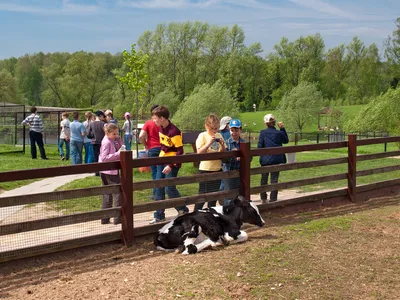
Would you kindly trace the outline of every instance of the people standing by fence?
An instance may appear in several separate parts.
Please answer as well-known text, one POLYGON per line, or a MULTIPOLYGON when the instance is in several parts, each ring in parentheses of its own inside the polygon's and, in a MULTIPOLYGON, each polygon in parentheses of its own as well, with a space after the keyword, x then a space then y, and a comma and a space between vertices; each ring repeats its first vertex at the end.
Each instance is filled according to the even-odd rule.
MULTIPOLYGON (((206 117, 205 122, 205 132, 200 133, 196 141, 196 145, 197 153, 207 153, 222 152, 226 150, 225 142, 222 136, 219 132, 220 124, 218 117, 215 114, 211 114, 206 117)), ((213 160, 211 161, 201 161, 199 166, 199 170, 200 174, 208 174, 212 175, 213 173, 222 172, 222 160, 213 160)), ((220 188, 221 180, 217 179, 218 180, 212 180, 199 183, 199 194, 214 192, 218 192, 220 188)), ((195 203, 195 210, 199 210, 202 209, 205 203, 195 203)), ((208 201, 208 208, 216 206, 216 201, 208 201)))
MULTIPOLYGON (((159 157, 161 151, 160 136, 159 131, 160 133, 160 128, 152 119, 147 121, 146 121, 140 132, 139 137, 140 141, 144 146, 148 157, 159 157)), ((157 177, 157 173, 158 169, 157 165, 152 165, 151 168, 152 178, 154 181, 157 177)), ((158 188, 153 188, 153 198, 154 200, 158 188)), ((160 105, 155 105, 151 107, 151 114, 155 108, 156 109, 160 105)))
MULTIPOLYGON (((264 115, 264 122, 267 128, 260 132, 258 144, 258 148, 280 147, 284 144, 287 144, 289 141, 286 131, 282 122, 278 122, 279 130, 275 129, 276 121, 275 117, 271 114, 264 115)), ((278 154, 274 155, 266 155, 260 156, 260 166, 274 165, 279 164, 286 163, 286 158, 285 154, 278 154)), ((279 171, 277 172, 263 173, 261 179, 261 185, 268 185, 268 179, 270 173, 271 175, 271 184, 278 183, 279 175, 279 171)), ((270 192, 270 202, 277 201, 278 190, 274 190, 270 192)), ((260 195, 263 204, 267 202, 267 192, 261 192, 260 195)))
MULTIPOLYGON (((229 124, 230 132, 231 137, 226 141, 226 150, 229 151, 240 150, 240 143, 244 143, 246 141, 241 138, 242 126, 241 120, 236 119, 232 119, 229 124)), ((223 170, 226 171, 236 170, 240 170, 240 157, 236 157, 232 158, 228 158, 223 161, 223 170)), ((236 178, 229 178, 224 180, 224 186, 225 190, 240 189, 240 178, 238 177, 236 178)), ((224 201, 224 205, 229 205, 232 199, 233 198, 226 198, 224 201)))
MULTIPOLYGON (((123 144, 122 140, 119 135, 119 130, 117 124, 109 123, 104 127, 105 135, 102 140, 101 145, 98 162, 120 161, 120 151, 123 144)), ((101 180, 103 185, 117 184, 121 184, 120 176, 118 170, 108 170, 106 171, 101 171, 100 174, 101 180)), ((113 201, 114 203, 114 207, 118 207, 121 206, 121 193, 115 193, 117 194, 112 194, 112 198, 109 194, 103 194, 102 205, 102 209, 105 209, 113 207, 113 201)), ((121 217, 114 217, 114 225, 121 224, 121 217)), ((110 218, 106 219, 102 219, 100 224, 106 224, 110 223, 110 218)))
POLYGON ((43 140, 44 132, 44 128, 43 123, 41 117, 37 113, 37 108, 33 105, 30 110, 31 113, 32 114, 22 121, 22 125, 29 125, 29 132, 31 148, 31 155, 32 159, 37 159, 37 154, 36 143, 39 148, 40 153, 42 160, 47 160, 46 154, 45 152, 43 140))
MULTIPOLYGON (((170 114, 168 108, 164 106, 157 106, 152 112, 152 119, 157 126, 159 126, 159 135, 161 147, 160 157, 183 155, 184 151, 183 147, 182 134, 181 132, 169 119, 170 114)), ((177 177, 181 164, 170 164, 166 165, 161 165, 157 166, 157 179, 168 178, 173 178, 177 177)), ((166 192, 169 198, 179 198, 181 196, 175 185, 165 187, 165 193, 163 189, 156 189, 155 201, 165 200, 165 194, 166 192)), ((154 219, 149 223, 152 224, 165 220, 165 209, 158 209, 154 214, 154 219)), ((188 208, 184 204, 184 206, 175 207, 179 214, 184 214, 189 212, 188 208)))
MULTIPOLYGON (((101 143, 105 135, 104 128, 105 124, 104 119, 105 121, 105 114, 100 110, 99 109, 96 113, 96 119, 95 121, 90 123, 89 126, 89 133, 87 134, 88 138, 92 140, 91 143, 92 143, 93 151, 93 162, 98 162, 99 155, 100 153, 101 143)), ((98 172, 96 172, 96 176, 100 176, 98 172)))
POLYGON ((87 135, 89 132, 89 126, 92 121, 92 113, 89 111, 88 110, 85 114, 85 119, 86 119, 83 123, 84 126, 86 131, 86 135, 84 137, 84 148, 85 152, 84 161, 85 164, 90 163, 92 163, 94 159, 93 156, 93 148, 91 143, 91 139, 89 139, 87 135))
POLYGON ((132 124, 131 116, 129 112, 124 113, 125 121, 123 125, 121 130, 123 131, 124 135, 124 142, 126 149, 127 150, 131 150, 132 142, 133 122, 132 124))
POLYGON ((74 121, 70 124, 71 139, 70 143, 71 151, 71 161, 73 165, 78 164, 82 164, 82 153, 83 149, 84 137, 86 135, 86 131, 84 126, 79 120, 79 112, 75 111, 72 113, 74 121))
POLYGON ((70 154, 70 123, 69 116, 68 112, 63 112, 62 115, 62 120, 60 123, 60 129, 61 129, 59 138, 59 142, 58 147, 61 160, 69 160, 70 154), (65 155, 64 157, 63 145, 65 144, 66 152, 65 150, 65 155))

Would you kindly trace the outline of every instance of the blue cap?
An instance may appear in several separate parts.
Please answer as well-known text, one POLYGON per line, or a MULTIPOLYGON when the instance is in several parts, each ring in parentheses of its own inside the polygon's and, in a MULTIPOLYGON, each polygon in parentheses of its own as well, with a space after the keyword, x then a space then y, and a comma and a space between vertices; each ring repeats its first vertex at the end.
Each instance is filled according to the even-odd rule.
POLYGON ((229 124, 230 128, 241 128, 242 126, 242 125, 241 121, 237 119, 232 119, 234 120, 231 120, 229 124))

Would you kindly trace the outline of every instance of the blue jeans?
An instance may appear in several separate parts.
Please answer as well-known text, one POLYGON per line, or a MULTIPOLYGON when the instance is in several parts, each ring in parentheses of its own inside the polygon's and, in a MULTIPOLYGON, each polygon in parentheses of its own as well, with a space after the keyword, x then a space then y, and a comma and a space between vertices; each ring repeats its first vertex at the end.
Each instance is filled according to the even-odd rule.
POLYGON ((132 134, 125 134, 124 137, 124 142, 126 149, 127 150, 131 150, 132 148, 131 149, 132 143, 132 134))
MULTIPOLYGON (((159 157, 160 151, 161 151, 161 147, 155 147, 157 148, 152 148, 148 150, 148 157, 159 157)), ((158 173, 157 165, 153 165, 151 166, 152 180, 156 180, 157 178, 157 171, 158 173)), ((153 188, 153 195, 155 199, 155 197, 157 188, 153 188)))
POLYGON ((64 157, 63 146, 65 142, 66 151, 65 158, 68 160, 70 156, 70 141, 65 139, 61 139, 60 137, 58 147, 60 156, 63 157, 64 157))
MULTIPOLYGON (((279 183, 278 182, 279 176, 279 172, 272 172, 270 173, 263 173, 261 179, 261 185, 268 185, 268 182, 269 174, 271 174, 271 180, 270 178, 271 184, 279 183)), ((270 201, 272 202, 277 200, 278 192, 278 190, 274 190, 270 192, 270 201)), ((267 200, 267 193, 265 192, 261 192, 260 195, 261 200, 267 200)))
MULTIPOLYGON (((176 187, 177 186, 168 186, 164 188, 158 188, 156 192, 155 199, 156 201, 165 200, 165 193, 168 193, 167 194, 170 199, 174 198, 178 198, 182 196, 180 194, 179 192, 176 187)), ((165 166, 161 165, 157 165, 157 179, 169 178, 173 178, 177 177, 179 170, 180 169, 176 167, 172 168, 171 172, 168 174, 163 174, 162 171, 163 170, 165 166)), ((159 209, 154 213, 154 217, 161 220, 165 219, 165 209, 159 209)), ((180 206, 175 208, 177 211, 181 211, 188 212, 189 210, 185 205, 184 206, 180 206)))
MULTIPOLYGON (((232 178, 224 179, 224 183, 225 191, 231 190, 234 189, 239 189, 240 187, 240 177, 236 178, 232 178)), ((231 203, 232 199, 233 198, 225 198, 224 201, 224 205, 228 205, 231 203)))
POLYGON ((94 158, 93 149, 91 142, 87 142, 83 144, 85 151, 84 162, 85 164, 94 162, 94 158))
POLYGON ((71 140, 70 144, 71 152, 71 160, 73 165, 76 164, 82 164, 82 158, 83 142, 79 142, 77 141, 71 140))

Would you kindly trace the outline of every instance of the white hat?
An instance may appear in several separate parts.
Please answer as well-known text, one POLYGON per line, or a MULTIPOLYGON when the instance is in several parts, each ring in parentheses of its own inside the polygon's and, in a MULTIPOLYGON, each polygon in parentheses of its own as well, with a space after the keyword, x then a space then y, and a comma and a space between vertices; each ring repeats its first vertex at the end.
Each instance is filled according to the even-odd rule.
POLYGON ((271 114, 268 114, 264 116, 264 123, 268 123, 276 121, 275 117, 271 114))
POLYGON ((221 130, 225 129, 227 124, 229 124, 229 123, 232 119, 232 118, 228 116, 224 116, 220 121, 220 126, 219 130, 221 130))

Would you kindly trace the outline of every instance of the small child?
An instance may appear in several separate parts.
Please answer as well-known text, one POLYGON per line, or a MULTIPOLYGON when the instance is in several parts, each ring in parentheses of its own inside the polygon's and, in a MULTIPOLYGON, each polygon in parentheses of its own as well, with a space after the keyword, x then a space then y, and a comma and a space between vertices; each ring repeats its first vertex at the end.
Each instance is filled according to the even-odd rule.
MULTIPOLYGON (((225 142, 222 136, 219 132, 220 124, 218 117, 214 114, 211 114, 206 117, 205 122, 205 127, 206 131, 199 134, 196 143, 197 153, 202 153, 225 152, 225 142)), ((222 172, 222 160, 213 160, 211 161, 201 161, 199 166, 199 170, 200 174, 209 173, 222 172)), ((218 192, 220 188, 221 180, 217 179, 199 183, 199 194, 209 193, 214 192, 218 192)), ((195 211, 203 209, 204 203, 195 203, 195 211)), ((208 208, 216 206, 216 201, 208 201, 208 208)))
MULTIPOLYGON (((120 150, 123 143, 119 135, 119 131, 118 126, 112 123, 109 123, 104 127, 105 135, 101 143, 100 153, 99 158, 99 162, 119 161, 120 157, 120 150)), ((106 171, 100 171, 101 180, 103 185, 116 184, 120 184, 120 177, 117 170, 110 170, 106 171)), ((119 193, 117 194, 108 195, 103 195, 102 209, 111 208, 114 199, 114 207, 118 207, 121 206, 121 194, 119 193)), ((114 218, 114 225, 121 224, 121 218, 114 218)), ((100 224, 107 224, 111 221, 108 219, 102 219, 100 224)))
MULTIPOLYGON (((226 151, 240 150, 240 142, 245 142, 245 140, 240 137, 242 130, 242 125, 241 121, 237 119, 232 119, 229 124, 231 137, 227 141, 226 151)), ((240 170, 240 157, 236 157, 234 158, 229 158, 224 161, 224 171, 236 170, 240 170)), ((224 180, 225 190, 238 189, 240 186, 240 178, 238 177, 236 178, 229 178, 224 180)), ((231 198, 226 198, 224 201, 224 205, 229 205, 232 200, 231 198)))

